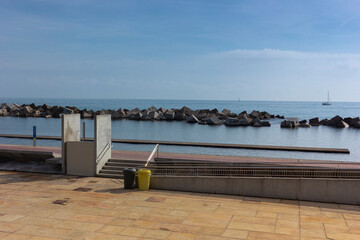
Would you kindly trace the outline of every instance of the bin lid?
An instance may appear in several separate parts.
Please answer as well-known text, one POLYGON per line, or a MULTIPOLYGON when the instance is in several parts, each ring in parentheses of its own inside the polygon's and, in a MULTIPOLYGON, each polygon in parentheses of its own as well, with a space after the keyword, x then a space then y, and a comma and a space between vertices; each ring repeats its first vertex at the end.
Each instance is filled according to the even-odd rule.
POLYGON ((151 173, 152 172, 148 169, 139 169, 138 172, 138 174, 150 175, 151 173))
POLYGON ((134 172, 136 172, 136 169, 134 168, 126 168, 124 169, 123 170, 123 171, 134 172))

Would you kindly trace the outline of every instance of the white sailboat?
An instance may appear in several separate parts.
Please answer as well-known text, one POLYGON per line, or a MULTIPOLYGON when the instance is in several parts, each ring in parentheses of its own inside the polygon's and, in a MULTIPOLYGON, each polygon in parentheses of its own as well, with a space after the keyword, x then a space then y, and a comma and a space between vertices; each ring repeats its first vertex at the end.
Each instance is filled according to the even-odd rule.
POLYGON ((327 101, 322 103, 322 105, 331 105, 329 94, 329 90, 328 92, 327 95, 327 101))

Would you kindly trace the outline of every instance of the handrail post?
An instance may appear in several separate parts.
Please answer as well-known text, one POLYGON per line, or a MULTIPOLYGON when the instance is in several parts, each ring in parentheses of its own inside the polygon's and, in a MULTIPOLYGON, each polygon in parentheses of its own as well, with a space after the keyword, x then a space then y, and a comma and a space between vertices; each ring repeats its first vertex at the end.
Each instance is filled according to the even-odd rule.
POLYGON ((145 167, 147 167, 149 163, 155 154, 159 146, 159 144, 157 144, 150 155, 147 161, 146 162, 145 167))

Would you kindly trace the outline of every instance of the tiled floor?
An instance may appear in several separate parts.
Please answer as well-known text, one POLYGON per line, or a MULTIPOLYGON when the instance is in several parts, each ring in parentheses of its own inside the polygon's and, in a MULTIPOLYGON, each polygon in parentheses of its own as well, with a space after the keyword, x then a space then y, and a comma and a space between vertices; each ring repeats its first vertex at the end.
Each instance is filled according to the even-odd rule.
POLYGON ((360 206, 346 205, 246 197, 202 194, 153 190, 145 192, 141 192, 137 190, 126 191, 122 188, 123 184, 122 180, 98 178, 82 178, 54 175, 0 171, 0 239, 148 239, 306 239, 310 240, 319 239, 335 239, 356 240, 360 239, 360 206))

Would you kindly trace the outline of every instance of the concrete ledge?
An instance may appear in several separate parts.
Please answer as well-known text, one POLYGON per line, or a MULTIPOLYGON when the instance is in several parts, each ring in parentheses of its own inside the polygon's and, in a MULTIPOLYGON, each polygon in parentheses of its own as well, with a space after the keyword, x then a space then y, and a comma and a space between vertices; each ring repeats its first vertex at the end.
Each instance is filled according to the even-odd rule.
POLYGON ((25 162, 32 161, 41 162, 45 162, 46 159, 54 158, 54 156, 52 152, 38 151, 16 150, 10 150, 0 149, 0 161, 14 161, 25 162))
POLYGON ((360 180, 330 179, 307 179, 285 178, 255 178, 233 177, 202 177, 164 176, 151 176, 150 188, 156 189, 208 193, 212 193, 247 196, 273 198, 313 201, 349 204, 360 204, 360 180))

